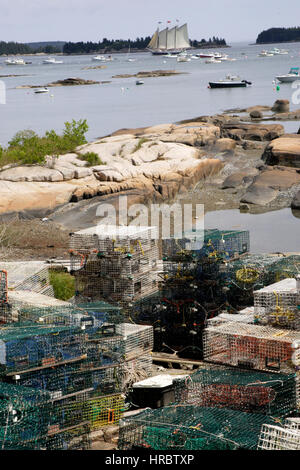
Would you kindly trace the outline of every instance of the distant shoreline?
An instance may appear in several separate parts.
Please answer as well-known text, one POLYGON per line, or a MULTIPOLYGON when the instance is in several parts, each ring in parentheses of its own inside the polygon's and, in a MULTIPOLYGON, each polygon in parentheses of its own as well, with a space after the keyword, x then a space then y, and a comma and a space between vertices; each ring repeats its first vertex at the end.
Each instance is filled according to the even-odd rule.
MULTIPOLYGON (((91 56, 97 54, 105 55, 118 54, 128 54, 128 50, 124 50, 116 51, 110 50, 112 51, 97 51, 86 53, 87 52, 81 53, 80 52, 74 53, 65 53, 61 52, 53 53, 48 53, 41 52, 37 53, 11 54, 4 54, 0 55, 0 58, 11 57, 28 57, 33 56, 31 57, 48 56, 46 57, 55 56, 66 56, 87 55, 91 56)), ((186 49, 189 51, 207 49, 217 49, 230 48, 233 46, 225 45, 207 45, 199 47, 186 49)), ((148 49, 144 49, 136 50, 132 49, 134 50, 130 50, 130 54, 139 53, 145 53, 147 52, 152 53, 148 49)), ((166 55, 168 52, 166 50, 166 55)))
POLYGON ((296 43, 300 43, 300 38, 299 40, 287 41, 277 41, 269 42, 253 43, 248 44, 251 46, 255 45, 256 46, 272 44, 285 44, 296 43))

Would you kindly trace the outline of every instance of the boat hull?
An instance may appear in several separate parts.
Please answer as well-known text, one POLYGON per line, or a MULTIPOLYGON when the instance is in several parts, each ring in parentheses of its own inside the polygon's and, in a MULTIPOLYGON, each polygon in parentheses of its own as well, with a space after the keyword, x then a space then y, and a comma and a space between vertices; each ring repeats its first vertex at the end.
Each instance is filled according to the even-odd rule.
POLYGON ((282 83, 291 83, 297 80, 300 80, 300 76, 286 77, 288 76, 277 76, 276 79, 278 80, 282 83))
POLYGON ((237 83, 231 82, 209 82, 210 89, 211 88, 230 88, 243 87, 247 87, 247 83, 243 82, 235 82, 237 83))

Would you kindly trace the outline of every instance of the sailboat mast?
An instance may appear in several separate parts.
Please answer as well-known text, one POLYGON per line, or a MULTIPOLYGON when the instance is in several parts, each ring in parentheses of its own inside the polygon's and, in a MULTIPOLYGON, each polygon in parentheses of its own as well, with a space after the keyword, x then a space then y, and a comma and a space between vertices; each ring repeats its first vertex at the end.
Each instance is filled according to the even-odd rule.
POLYGON ((166 50, 168 50, 168 26, 166 29, 166 50))
POLYGON ((176 42, 177 36, 177 30, 179 21, 177 18, 176 23, 177 23, 175 28, 175 51, 177 47, 176 46, 177 46, 176 42))

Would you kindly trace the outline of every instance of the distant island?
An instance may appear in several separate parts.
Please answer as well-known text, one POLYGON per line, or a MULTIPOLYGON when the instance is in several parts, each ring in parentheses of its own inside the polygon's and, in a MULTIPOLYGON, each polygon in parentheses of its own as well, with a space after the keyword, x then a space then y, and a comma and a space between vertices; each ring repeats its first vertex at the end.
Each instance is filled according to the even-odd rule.
POLYGON ((293 27, 289 28, 271 28, 260 33, 257 38, 256 43, 257 44, 283 43, 284 42, 300 42, 300 27, 293 27))
MULTIPOLYGON (((125 40, 121 39, 113 40, 109 40, 105 38, 97 43, 89 42, 68 42, 63 45, 63 54, 78 54, 101 53, 128 52, 130 48, 130 52, 141 52, 146 50, 151 39, 150 35, 144 38, 142 37, 135 40, 125 40)), ((190 40, 190 44, 191 48, 228 47, 224 38, 214 37, 207 40, 203 39, 199 41, 197 40, 190 40)))
POLYGON ((48 54, 55 53, 61 53, 64 43, 59 41, 53 42, 32 43, 24 44, 26 43, 8 42, 0 41, 0 55, 11 55, 22 54, 24 55, 29 54, 44 53, 48 54))

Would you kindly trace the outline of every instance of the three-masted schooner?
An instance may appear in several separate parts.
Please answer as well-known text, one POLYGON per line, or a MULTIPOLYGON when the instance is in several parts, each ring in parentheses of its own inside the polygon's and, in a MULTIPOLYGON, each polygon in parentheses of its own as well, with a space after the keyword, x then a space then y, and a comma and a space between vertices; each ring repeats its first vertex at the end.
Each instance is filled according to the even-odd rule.
POLYGON ((169 29, 168 27, 160 31, 157 29, 147 47, 151 51, 153 55, 163 55, 167 53, 174 52, 172 53, 180 52, 187 49, 191 47, 190 44, 188 34, 187 23, 179 27, 177 26, 169 29))

